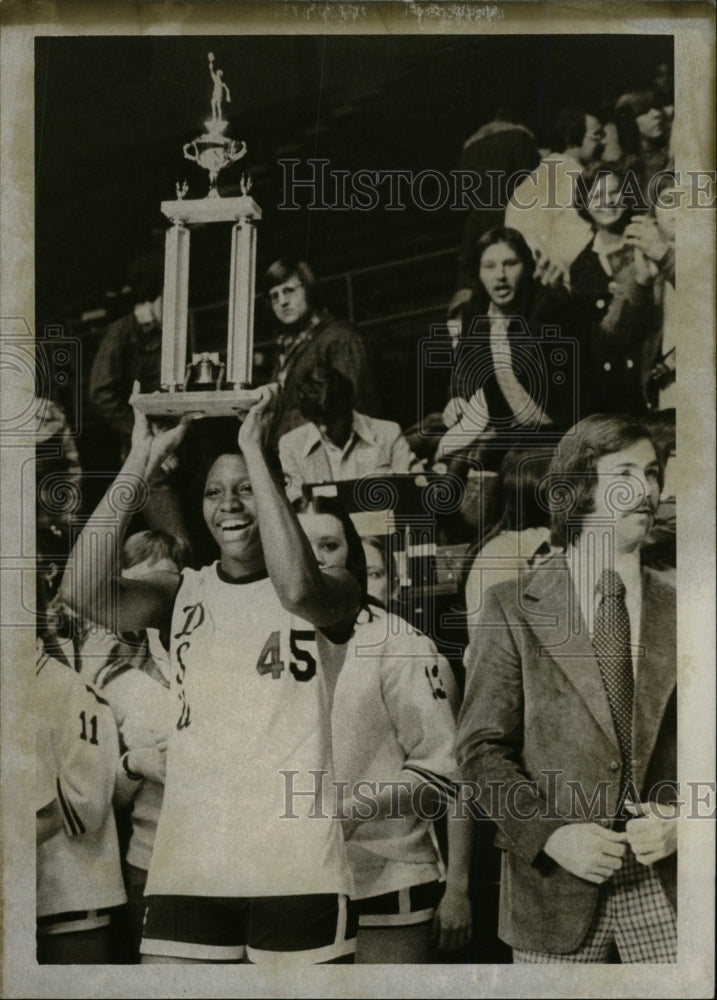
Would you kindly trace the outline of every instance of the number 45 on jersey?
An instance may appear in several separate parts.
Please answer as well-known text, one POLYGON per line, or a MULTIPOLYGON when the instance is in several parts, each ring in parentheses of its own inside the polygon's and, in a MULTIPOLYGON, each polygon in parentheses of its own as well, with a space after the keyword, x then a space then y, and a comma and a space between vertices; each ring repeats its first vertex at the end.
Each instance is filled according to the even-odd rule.
MULTIPOLYGON (((303 648, 298 643, 311 644, 315 650, 316 633, 313 629, 305 630, 291 629, 289 636, 289 643, 291 658, 289 669, 294 678, 301 683, 311 680, 316 674, 316 657, 309 649, 303 648)), ((256 669, 260 675, 271 674, 272 679, 279 679, 285 668, 285 663, 281 655, 281 632, 273 631, 267 639, 259 655, 256 665, 256 669)))

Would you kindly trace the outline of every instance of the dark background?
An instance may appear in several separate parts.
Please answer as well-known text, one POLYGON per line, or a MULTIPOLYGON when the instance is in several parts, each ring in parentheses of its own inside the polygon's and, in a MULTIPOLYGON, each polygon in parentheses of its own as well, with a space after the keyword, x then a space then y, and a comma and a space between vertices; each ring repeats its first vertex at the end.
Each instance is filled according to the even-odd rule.
MULTIPOLYGON (((94 298, 124 285, 129 260, 168 225, 159 212, 160 200, 173 198, 175 179, 187 177, 192 198, 206 191, 206 173, 182 158, 182 145, 204 131, 211 89, 206 52, 213 51, 233 97, 224 107, 229 136, 246 141, 249 155, 220 175, 222 193, 235 194, 242 169, 252 171, 255 197, 264 211, 259 240, 259 273, 277 256, 292 251, 308 258, 319 274, 326 275, 458 244, 461 215, 452 211, 396 213, 279 212, 282 174, 275 161, 282 157, 328 157, 333 169, 430 168, 446 171, 456 168, 463 142, 500 106, 511 106, 539 138, 554 111, 568 104, 596 104, 649 81, 658 62, 672 59, 672 36, 390 36, 274 36, 242 37, 66 37, 36 39, 36 251, 38 324, 59 321, 91 304, 94 298)), ((216 292, 218 266, 206 267, 204 298, 209 302, 216 292)), ((454 289, 444 288, 446 302, 454 289)))
MULTIPOLYGON (((81 342, 62 372, 52 370, 58 350, 46 351, 49 391, 81 433, 78 443, 84 471, 112 471, 118 458, 86 395, 93 354, 109 322, 132 308, 127 295, 128 265, 137 254, 153 247, 162 255, 167 221, 160 212, 160 201, 175 198, 175 181, 187 178, 190 197, 203 197, 209 186, 206 172, 183 158, 182 145, 203 133, 212 89, 206 53, 213 52, 233 98, 223 109, 229 137, 247 142, 248 155, 221 173, 218 186, 225 197, 238 194, 242 172, 251 172, 254 197, 264 211, 258 234, 257 288, 268 263, 285 254, 309 260, 321 282, 320 291, 334 314, 358 323, 374 364, 382 416, 409 428, 425 413, 444 408, 442 383, 422 372, 419 343, 444 316, 456 281, 455 251, 460 242, 464 213, 449 208, 426 212, 409 203, 405 210, 344 211, 279 210, 283 197, 281 158, 300 159, 299 174, 306 175, 308 158, 328 158, 331 169, 434 169, 445 173, 457 168, 463 143, 500 108, 511 108, 544 145, 553 115, 568 104, 610 108, 623 91, 649 85, 659 62, 672 63, 673 36, 526 35, 474 36, 272 36, 38 37, 35 50, 36 330, 39 339, 49 330, 81 342)), ((193 227, 190 275, 190 330, 192 349, 215 350, 226 342, 230 226, 193 227)), ((266 305, 259 301, 255 321, 255 381, 268 378, 266 349, 276 332, 266 305)), ((88 481, 87 505, 104 489, 99 479, 88 481)))

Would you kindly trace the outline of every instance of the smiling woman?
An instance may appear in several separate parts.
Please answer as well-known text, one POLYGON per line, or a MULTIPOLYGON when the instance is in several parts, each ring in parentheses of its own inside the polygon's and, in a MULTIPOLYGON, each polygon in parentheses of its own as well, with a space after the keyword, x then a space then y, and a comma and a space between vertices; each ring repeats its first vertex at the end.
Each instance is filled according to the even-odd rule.
MULTIPOLYGON (((207 527, 219 547, 220 560, 197 571, 185 568, 178 588, 175 575, 153 573, 139 580, 117 579, 117 604, 104 605, 99 582, 118 574, 111 560, 117 545, 107 547, 103 558, 93 559, 82 539, 73 552, 64 586, 70 603, 87 614, 89 601, 99 622, 117 616, 121 629, 155 627, 171 635, 172 689, 176 720, 168 741, 165 793, 147 883, 147 906, 141 950, 144 962, 239 962, 291 966, 352 960, 357 929, 346 898, 350 883, 340 825, 327 815, 316 816, 314 796, 301 796, 289 821, 286 817, 283 771, 319 776, 316 793, 320 798, 332 777, 328 693, 325 671, 338 669, 361 597, 361 585, 348 569, 319 565, 268 459, 265 444, 275 393, 267 386, 239 429, 239 452, 222 452, 211 463, 204 487, 202 508, 207 527)), ((136 412, 131 451, 116 484, 146 480, 180 443, 193 416, 189 415, 174 429, 153 434, 142 414, 136 412)), ((109 509, 105 499, 84 531, 93 533, 109 509)), ((119 543, 131 514, 113 520, 114 542, 119 543)))
POLYGON ((229 576, 254 572, 264 568, 264 559, 256 516, 256 503, 246 461, 241 454, 225 454, 218 457, 209 470, 203 495, 203 515, 210 533, 220 548, 222 569, 229 576))
POLYGON ((580 394, 581 414, 618 412, 642 414, 655 402, 655 388, 647 382, 660 350, 661 310, 655 284, 658 270, 646 256, 639 244, 629 241, 625 230, 630 223, 638 223, 644 216, 635 212, 635 195, 640 196, 636 174, 615 164, 599 163, 585 169, 582 175, 584 190, 591 192, 579 212, 593 227, 593 238, 573 262, 570 272, 570 329, 579 341, 581 365, 580 394))

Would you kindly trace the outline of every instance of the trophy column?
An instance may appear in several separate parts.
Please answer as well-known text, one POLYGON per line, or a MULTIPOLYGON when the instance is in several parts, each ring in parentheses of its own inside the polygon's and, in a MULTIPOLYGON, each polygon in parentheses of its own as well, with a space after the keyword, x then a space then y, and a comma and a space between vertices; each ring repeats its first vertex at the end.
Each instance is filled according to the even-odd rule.
POLYGON ((198 410, 210 417, 244 413, 260 396, 260 391, 246 388, 252 381, 256 233, 255 222, 261 219, 261 208, 246 192, 233 198, 179 199, 162 203, 162 211, 172 224, 166 235, 164 303, 161 369, 162 392, 132 396, 131 402, 146 414, 156 416, 175 416, 198 410), (187 363, 188 289, 191 225, 233 222, 230 278, 226 376, 223 387, 220 374, 216 387, 208 391, 187 391, 188 380, 195 363, 187 363))
POLYGON ((188 313, 188 296, 190 233, 181 220, 167 230, 165 241, 165 260, 161 362, 161 384, 163 389, 173 392, 182 389, 185 379, 188 313))
POLYGON ((251 197, 243 196, 246 212, 233 228, 231 251, 227 357, 227 381, 237 389, 250 384, 252 371, 256 249, 256 231, 253 220, 257 218, 258 207, 251 197))

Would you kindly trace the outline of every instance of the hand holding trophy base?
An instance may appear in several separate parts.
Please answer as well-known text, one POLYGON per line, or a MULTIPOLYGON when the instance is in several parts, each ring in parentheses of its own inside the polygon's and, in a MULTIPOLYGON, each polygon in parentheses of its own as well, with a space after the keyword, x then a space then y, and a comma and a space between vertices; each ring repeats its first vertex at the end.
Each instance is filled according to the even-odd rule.
POLYGON ((203 391, 199 392, 160 392, 132 395, 129 404, 148 416, 155 417, 179 417, 190 412, 200 412, 207 417, 230 416, 244 414, 262 397, 260 389, 241 389, 203 391))

